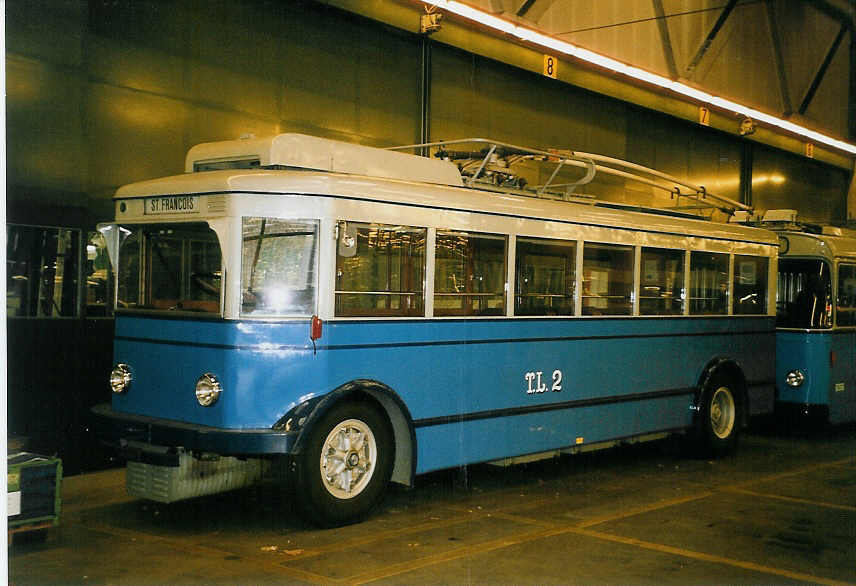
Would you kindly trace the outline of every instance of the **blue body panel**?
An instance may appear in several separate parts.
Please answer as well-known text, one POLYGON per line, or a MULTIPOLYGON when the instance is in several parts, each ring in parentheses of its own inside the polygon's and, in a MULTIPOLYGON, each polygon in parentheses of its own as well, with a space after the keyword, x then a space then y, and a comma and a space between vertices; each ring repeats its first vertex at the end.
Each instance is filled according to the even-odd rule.
POLYGON ((113 396, 112 411, 227 429, 269 429, 293 407, 356 379, 373 379, 393 389, 412 416, 417 442, 417 473, 431 470, 653 432, 685 428, 693 424, 691 406, 701 374, 714 358, 730 358, 740 365, 749 384, 771 384, 775 337, 772 317, 711 318, 507 319, 358 321, 327 321, 315 352, 309 339, 309 320, 282 322, 155 319, 157 318, 117 316, 115 360, 131 365, 134 380, 127 394, 113 396), (212 408, 199 407, 194 396, 195 380, 206 371, 218 375, 224 386, 222 397, 212 408), (527 380, 526 374, 540 372, 546 393, 526 393, 537 387, 537 379, 527 380), (554 370, 562 371, 561 391, 551 391, 554 370))
POLYGON ((808 407, 820 407, 828 410, 829 422, 834 424, 856 420, 856 379, 854 347, 856 343, 856 330, 832 330, 828 331, 777 331, 776 372, 778 401, 808 407), (806 376, 805 383, 796 389, 783 384, 787 373, 795 369, 801 370, 806 376))

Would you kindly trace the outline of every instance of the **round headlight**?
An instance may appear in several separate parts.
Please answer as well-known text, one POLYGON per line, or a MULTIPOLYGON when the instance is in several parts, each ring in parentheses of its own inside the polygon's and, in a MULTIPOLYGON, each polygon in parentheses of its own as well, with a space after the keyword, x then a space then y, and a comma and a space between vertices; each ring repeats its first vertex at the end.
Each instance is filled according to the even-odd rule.
POLYGON ((195 391, 197 400, 200 405, 205 407, 213 405, 217 401, 222 390, 222 385, 214 374, 210 373, 204 373, 197 381, 195 391))
POLYGON ((110 386, 113 392, 118 394, 127 391, 132 381, 132 376, 130 368, 127 364, 120 363, 113 369, 110 375, 110 386))
POLYGON ((795 388, 801 386, 805 381, 805 376, 803 372, 798 369, 796 369, 787 373, 785 380, 786 384, 791 387, 795 388))

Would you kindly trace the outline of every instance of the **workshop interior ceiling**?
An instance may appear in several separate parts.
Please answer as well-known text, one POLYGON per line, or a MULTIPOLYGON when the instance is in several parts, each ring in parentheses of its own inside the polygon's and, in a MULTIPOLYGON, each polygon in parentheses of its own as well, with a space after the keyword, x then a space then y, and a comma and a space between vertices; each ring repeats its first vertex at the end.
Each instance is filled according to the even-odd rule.
POLYGON ((467 0, 468 4, 486 12, 612 58, 699 88, 711 93, 842 138, 853 138, 854 115, 849 106, 852 91, 855 0, 467 0))

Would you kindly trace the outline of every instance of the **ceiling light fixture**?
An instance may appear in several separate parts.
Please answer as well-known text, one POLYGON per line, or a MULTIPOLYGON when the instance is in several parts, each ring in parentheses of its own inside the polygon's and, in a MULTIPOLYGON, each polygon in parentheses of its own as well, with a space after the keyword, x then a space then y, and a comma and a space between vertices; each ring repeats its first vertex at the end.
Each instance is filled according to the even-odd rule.
POLYGON ((454 0, 422 0, 423 2, 504 33, 558 52, 593 64, 696 100, 781 129, 813 142, 835 148, 856 156, 856 145, 851 144, 755 109, 708 93, 662 76, 621 62, 561 40, 497 17, 454 0))

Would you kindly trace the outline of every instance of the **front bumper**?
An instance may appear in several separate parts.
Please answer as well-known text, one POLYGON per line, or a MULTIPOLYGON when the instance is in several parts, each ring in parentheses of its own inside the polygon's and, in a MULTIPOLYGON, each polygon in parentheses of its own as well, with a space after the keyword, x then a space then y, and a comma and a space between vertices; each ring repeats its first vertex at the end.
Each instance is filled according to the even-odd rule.
POLYGON ((271 429, 227 429, 204 426, 175 421, 114 412, 109 403, 101 403, 92 408, 95 431, 102 442, 125 453, 139 451, 140 445, 178 447, 191 451, 207 452, 227 456, 258 457, 268 455, 282 455, 291 454, 297 439, 297 433, 271 429))

